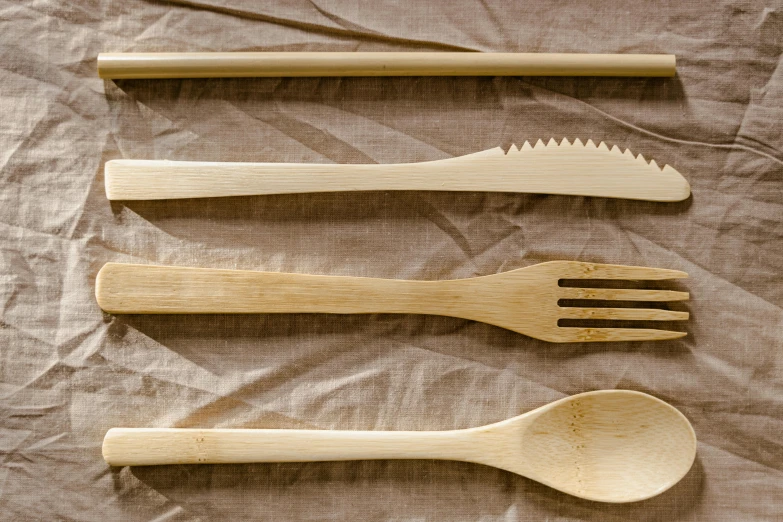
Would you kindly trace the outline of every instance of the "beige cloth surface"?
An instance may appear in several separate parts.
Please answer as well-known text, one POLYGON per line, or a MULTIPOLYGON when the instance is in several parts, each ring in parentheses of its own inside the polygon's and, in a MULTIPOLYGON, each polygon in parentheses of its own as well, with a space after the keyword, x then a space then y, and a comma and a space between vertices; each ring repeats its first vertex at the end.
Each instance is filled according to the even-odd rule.
POLYGON ((0 0, 0 266, 0 513, 13 520, 286 520, 770 520, 783 518, 783 283, 783 61, 783 6, 777 2, 497 2, 220 1, 0 0), (225 315, 115 317, 101 313, 93 297, 96 272, 109 261, 419 279, 438 279, 486 275, 555 258, 682 269, 692 276, 679 287, 691 291, 689 336, 675 342, 554 345, 477 322, 432 316, 225 315), (675 405, 692 421, 700 441, 696 463, 687 477, 669 492, 646 502, 617 506, 581 501, 507 472, 461 462, 406 461, 110 468, 101 460, 101 437, 112 426, 424 430, 469 427, 499 421, 573 393, 605 388, 626 388, 651 393, 675 405), (693 198, 679 205, 516 194, 383 193, 329 194, 124 203, 109 203, 103 193, 103 164, 112 158, 303 162, 402 162, 440 159, 530 140, 565 137, 612 143, 674 166, 692 182, 693 198), (676 79, 424 78, 239 79, 103 81, 96 76, 95 57, 101 51, 394 50, 676 53, 679 73, 676 79))

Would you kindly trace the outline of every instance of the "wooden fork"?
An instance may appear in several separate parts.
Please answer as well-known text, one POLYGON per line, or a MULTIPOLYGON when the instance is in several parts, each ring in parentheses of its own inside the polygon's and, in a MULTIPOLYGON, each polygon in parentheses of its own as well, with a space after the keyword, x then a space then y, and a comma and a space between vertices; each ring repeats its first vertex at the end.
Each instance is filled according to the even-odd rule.
POLYGON ((647 308, 566 307, 559 304, 560 300, 585 300, 653 302, 688 300, 688 292, 641 289, 578 288, 558 286, 561 279, 662 280, 688 277, 686 273, 675 270, 567 261, 552 261, 493 275, 465 279, 434 281, 399 280, 370 278, 108 263, 99 272, 96 284, 96 298, 102 309, 111 313, 147 314, 208 313, 396 313, 442 315, 474 320, 500 326, 538 339, 555 342, 630 341, 675 339, 684 336, 685 332, 640 328, 596 328, 559 326, 558 321, 565 319, 651 320, 655 321, 686 320, 690 315, 686 312, 647 308))

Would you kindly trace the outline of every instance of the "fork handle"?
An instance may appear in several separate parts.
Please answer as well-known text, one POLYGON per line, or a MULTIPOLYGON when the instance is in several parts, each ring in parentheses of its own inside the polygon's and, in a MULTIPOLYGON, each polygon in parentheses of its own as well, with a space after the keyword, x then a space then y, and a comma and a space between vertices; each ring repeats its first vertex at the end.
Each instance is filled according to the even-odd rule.
POLYGON ((460 298, 455 292, 456 281, 415 281, 354 277, 313 275, 251 271, 107 263, 98 274, 96 285, 96 298, 102 309, 111 313, 153 314, 184 313, 406 313, 449 315, 451 304, 460 298))
POLYGON ((336 461, 375 459, 427 459, 481 461, 481 453, 471 430, 431 431, 352 431, 265 429, 198 429, 112 428, 105 435, 102 451, 105 461, 112 466, 179 464, 202 464, 276 462, 336 461))

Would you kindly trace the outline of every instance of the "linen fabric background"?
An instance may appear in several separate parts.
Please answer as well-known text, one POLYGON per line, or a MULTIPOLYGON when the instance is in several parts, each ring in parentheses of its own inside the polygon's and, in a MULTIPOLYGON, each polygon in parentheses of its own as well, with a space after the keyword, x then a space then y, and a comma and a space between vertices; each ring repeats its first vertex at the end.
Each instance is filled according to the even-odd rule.
POLYGON ((783 310, 783 64, 783 4, 755 1, 412 2, 199 0, 188 1, 0 0, 0 260, 0 511, 7 520, 409 520, 770 520, 783 518, 783 310), (556 258, 683 269, 691 278, 666 287, 689 290, 687 337, 672 342, 549 344, 489 325, 454 318, 384 315, 112 316, 101 312, 94 299, 94 276, 107 261, 414 279, 446 279, 492 274, 556 258), (581 501, 505 471, 457 462, 399 461, 109 468, 101 458, 101 439, 110 426, 415 430, 467 428, 505 419, 568 395, 607 387, 645 391, 673 404, 693 422, 699 441, 697 463, 681 483, 657 498, 627 506, 581 501), (693 198, 674 204, 520 194, 381 192, 112 203, 104 195, 104 162, 117 158, 228 161, 383 163, 434 160, 550 137, 602 140, 679 169, 692 183, 693 198), (96 76, 96 55, 111 51, 447 51, 675 53, 679 72, 673 79, 560 78, 302 78, 103 81, 96 76))

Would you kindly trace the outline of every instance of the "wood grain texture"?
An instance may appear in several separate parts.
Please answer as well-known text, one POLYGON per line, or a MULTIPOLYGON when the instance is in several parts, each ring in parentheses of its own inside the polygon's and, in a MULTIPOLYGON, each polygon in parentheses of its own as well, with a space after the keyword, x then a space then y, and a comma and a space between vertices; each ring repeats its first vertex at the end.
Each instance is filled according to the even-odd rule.
POLYGON ((194 52, 190 53, 100 53, 97 60, 98 73, 101 78, 125 79, 154 78, 255 77, 372 76, 611 76, 672 77, 677 72, 675 55, 655 54, 500 53, 461 52, 194 52))
POLYGON ((639 155, 600 143, 562 140, 559 144, 552 139, 546 144, 539 140, 533 147, 526 141, 519 150, 514 146, 506 153, 500 147, 464 156, 428 162, 397 164, 334 164, 189 162, 157 160, 111 160, 105 165, 106 196, 112 200, 147 200, 315 192, 389 190, 466 191, 535 193, 604 197, 670 202, 688 199, 691 187, 681 174, 667 164, 663 168, 639 155))
POLYGON ((674 270, 564 261, 552 261, 498 274, 466 279, 435 281, 419 281, 161 266, 107 263, 99 272, 96 283, 96 297, 101 308, 110 313, 150 314, 195 313, 396 313, 442 315, 470 319, 499 326, 540 339, 555 342, 650 340, 674 339, 684 336, 686 332, 641 328, 583 328, 558 326, 559 319, 686 320, 688 312, 638 308, 592 308, 559 306, 559 299, 571 299, 576 295, 593 295, 606 300, 685 300, 689 293, 622 289, 578 289, 558 286, 561 279, 624 279, 657 280, 687 277, 686 273, 674 270))
POLYGON ((620 390, 605 390, 575 395, 501 422, 476 428, 436 432, 331 431, 266 429, 191 429, 113 428, 106 434, 103 445, 103 458, 112 466, 173 464, 332 461, 364 459, 434 459, 472 462, 496 467, 525 476, 572 495, 604 502, 628 502, 642 500, 661 493, 676 483, 688 472, 695 458, 696 438, 690 423, 679 411, 662 401, 644 393, 620 390))

